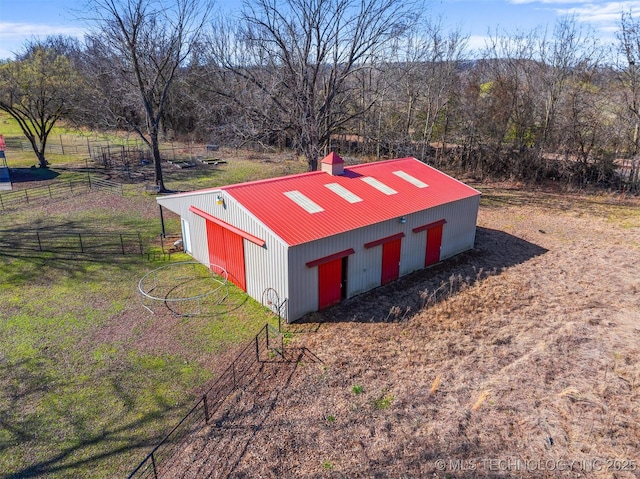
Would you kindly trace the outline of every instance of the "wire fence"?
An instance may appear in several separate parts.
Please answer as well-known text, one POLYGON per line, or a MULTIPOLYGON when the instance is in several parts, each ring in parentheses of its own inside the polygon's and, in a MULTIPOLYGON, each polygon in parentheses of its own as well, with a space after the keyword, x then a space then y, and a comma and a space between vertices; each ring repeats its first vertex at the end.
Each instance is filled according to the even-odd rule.
POLYGON ((142 479, 150 478, 157 479, 162 476, 163 472, 169 470, 186 445, 186 438, 211 422, 217 411, 234 392, 247 386, 253 381, 259 372, 261 364, 283 356, 284 352, 283 336, 269 324, 265 324, 250 343, 249 342, 228 367, 191 409, 167 435, 145 458, 128 477, 142 479))
POLYGON ((0 192, 0 210, 6 210, 24 207, 36 203, 67 198, 93 190, 104 191, 124 196, 123 185, 117 182, 88 175, 86 179, 82 178, 66 181, 57 181, 49 184, 16 190, 0 192))
MULTIPOLYGON (((135 146, 143 148, 145 144, 137 138, 133 139, 120 140, 115 138, 97 136, 92 136, 66 135, 62 134, 60 135, 50 135, 45 150, 45 154, 57 154, 73 156, 92 157, 101 153, 104 148, 118 148, 123 144, 135 146)), ((5 137, 6 146, 7 150, 11 150, 23 152, 29 152, 33 151, 31 143, 18 137, 13 138, 9 137, 5 137)))
POLYGON ((125 255, 130 254, 143 255, 143 245, 140 233, 129 233, 107 232, 100 233, 88 232, 65 232, 41 230, 33 231, 11 230, 2 230, 0 234, 0 249, 15 251, 27 251, 45 253, 107 255, 121 254, 125 255))
MULTIPOLYGON (((74 135, 58 135, 50 137, 45 149, 45 155, 56 154, 60 155, 73 156, 84 159, 88 166, 89 161, 106 169, 128 167, 149 163, 152 158, 151 147, 138 138, 122 139, 103 137, 85 137, 74 135)), ((215 157, 219 148, 218 145, 207 145, 200 143, 183 143, 163 142, 160 152, 162 159, 178 167, 189 167, 197 161, 207 163, 216 161, 215 157)), ((6 147, 10 150, 24 152, 32 152, 32 147, 30 143, 19 138, 6 138, 6 147)))

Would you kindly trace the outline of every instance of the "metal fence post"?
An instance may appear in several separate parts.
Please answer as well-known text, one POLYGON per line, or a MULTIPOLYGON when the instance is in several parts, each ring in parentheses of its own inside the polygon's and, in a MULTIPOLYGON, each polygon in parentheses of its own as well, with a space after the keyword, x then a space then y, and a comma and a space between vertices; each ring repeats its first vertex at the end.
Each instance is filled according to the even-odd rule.
POLYGON ((266 348, 268 351, 269 347, 269 334, 268 325, 269 324, 265 325, 266 344, 266 348))
POLYGON ((42 249, 41 241, 40 237, 39 232, 36 232, 39 248, 40 252, 44 251, 42 249))
POLYGON ((125 253, 125 249, 123 240, 123 236, 124 235, 120 234, 120 239, 122 251, 123 256, 125 253))
POLYGON ((256 335, 255 339, 256 351, 256 359, 259 363, 260 360, 259 347, 259 338, 260 332, 256 335))
POLYGON ((236 380, 235 363, 235 362, 236 361, 232 362, 232 371, 233 377, 234 389, 236 389, 237 385, 236 380))
POLYGON ((84 253, 83 245, 82 240, 81 233, 78 233, 80 247, 81 253, 84 253))
POLYGON ((204 395, 203 396, 203 402, 205 417, 205 422, 208 423, 210 418, 209 415, 207 400, 206 394, 204 395))
POLYGON ((158 475, 157 470, 154 453, 152 451, 151 456, 152 466, 155 479, 158 479, 158 475))

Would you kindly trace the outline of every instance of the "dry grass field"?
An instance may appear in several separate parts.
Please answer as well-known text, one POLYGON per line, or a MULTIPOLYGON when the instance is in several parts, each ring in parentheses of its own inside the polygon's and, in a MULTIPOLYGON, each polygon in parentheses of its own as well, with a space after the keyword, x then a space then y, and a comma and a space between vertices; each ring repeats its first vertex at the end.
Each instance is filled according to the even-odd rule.
MULTIPOLYGON (((162 477, 199 478, 425 478, 528 477, 640 478, 640 198, 483 184, 474 186, 483 191, 475 249, 307 318, 289 328, 289 362, 265 363, 253 383, 229 398, 208 427, 193 435, 176 465, 162 477)), ((150 316, 136 296, 137 279, 162 263, 136 256, 111 259, 44 256, 3 251, 0 264, 0 477, 125 477, 185 413, 248 339, 269 319, 267 310, 238 292, 229 298, 225 315, 184 319, 167 313, 150 316)), ((151 170, 139 168, 134 176, 103 172, 127 184, 125 197, 94 193, 1 213, 0 229, 141 230, 148 249, 157 251, 158 220, 156 199, 143 191, 151 170)), ((166 170, 169 186, 180 191, 302 171, 305 165, 292 159, 224 152, 230 164, 219 169, 166 170)), ((14 184, 18 190, 87 174, 67 165, 48 172, 28 168, 32 159, 20 158, 16 165, 27 178, 14 184)), ((169 230, 178 231, 179 222, 169 217, 169 230)))
POLYGON ((380 477, 551 477, 640 478, 640 200, 621 197, 479 186, 483 193, 475 250, 314 315, 295 327, 291 346, 309 349, 297 362, 264 365, 261 380, 231 400, 210 428, 193 437, 172 477, 222 477, 380 477))

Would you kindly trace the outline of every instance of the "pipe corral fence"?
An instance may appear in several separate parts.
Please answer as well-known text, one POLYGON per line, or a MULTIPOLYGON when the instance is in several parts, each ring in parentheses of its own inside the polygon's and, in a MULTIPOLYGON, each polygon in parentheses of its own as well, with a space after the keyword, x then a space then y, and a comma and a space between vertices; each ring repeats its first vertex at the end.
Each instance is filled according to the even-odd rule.
POLYGON ((201 314, 205 303, 220 304, 228 297, 229 293, 227 271, 221 266, 211 264, 208 268, 196 261, 169 263, 147 273, 139 280, 138 287, 143 307, 153 314, 158 306, 164 306, 177 316, 193 316, 201 314))
POLYGON ((151 451, 133 471, 129 474, 128 479, 159 479, 163 477, 167 477, 166 473, 174 467, 186 445, 189 436, 196 433, 205 427, 212 423, 222 405, 233 396, 234 392, 240 391, 255 380, 260 371, 261 365, 266 362, 279 362, 284 356, 284 347, 283 336, 269 324, 265 324, 251 341, 244 348, 207 391, 178 423, 151 451))

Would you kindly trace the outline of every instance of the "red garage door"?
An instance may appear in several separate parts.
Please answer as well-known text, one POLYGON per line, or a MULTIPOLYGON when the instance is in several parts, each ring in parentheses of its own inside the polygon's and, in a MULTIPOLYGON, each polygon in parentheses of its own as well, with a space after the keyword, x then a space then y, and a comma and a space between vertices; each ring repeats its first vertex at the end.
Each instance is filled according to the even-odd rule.
POLYGON ((238 286, 244 291, 246 291, 246 283, 244 259, 244 249, 243 238, 239 235, 227 229, 216 223, 207 220, 206 223, 208 248, 210 265, 219 265, 226 270, 228 275, 228 279, 238 286))

